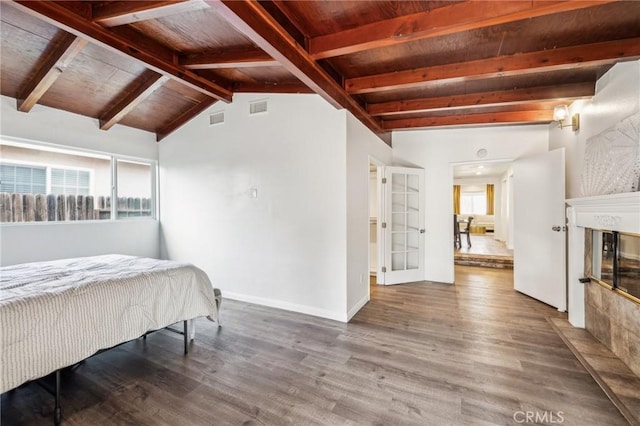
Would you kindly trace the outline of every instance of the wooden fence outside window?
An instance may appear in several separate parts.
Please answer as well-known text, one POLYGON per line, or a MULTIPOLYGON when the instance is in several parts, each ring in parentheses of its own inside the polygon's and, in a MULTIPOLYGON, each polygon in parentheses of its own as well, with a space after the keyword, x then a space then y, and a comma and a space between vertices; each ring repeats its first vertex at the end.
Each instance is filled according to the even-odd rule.
MULTIPOLYGON (((62 195, 48 194, 30 194, 8 193, 2 192, 0 196, 0 222, 41 222, 95 220, 111 219, 111 196, 62 195)), ((118 197, 117 212, 118 218, 129 217, 150 217, 152 213, 152 199, 140 197, 118 197)))

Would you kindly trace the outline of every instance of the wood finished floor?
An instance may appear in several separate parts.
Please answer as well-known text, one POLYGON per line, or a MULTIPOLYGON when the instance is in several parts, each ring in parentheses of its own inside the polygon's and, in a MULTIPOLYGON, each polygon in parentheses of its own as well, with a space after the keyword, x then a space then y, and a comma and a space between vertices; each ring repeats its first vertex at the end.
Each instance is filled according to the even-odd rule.
MULTIPOLYGON (((372 300, 347 324, 229 300, 223 302, 221 330, 205 320, 197 321, 197 339, 188 356, 183 356, 181 336, 163 331, 94 357, 63 376, 63 413, 65 425, 102 425, 115 424, 184 425, 375 424, 466 425, 515 424, 514 412, 536 412, 558 421, 560 413, 565 425, 623 425, 627 423, 545 320, 547 316, 562 318, 566 315, 512 290, 512 271, 456 266, 456 285, 421 283, 386 287, 372 286, 372 300)), ((1 425, 32 425, 51 424, 52 398, 39 385, 30 384, 2 396, 1 425)))

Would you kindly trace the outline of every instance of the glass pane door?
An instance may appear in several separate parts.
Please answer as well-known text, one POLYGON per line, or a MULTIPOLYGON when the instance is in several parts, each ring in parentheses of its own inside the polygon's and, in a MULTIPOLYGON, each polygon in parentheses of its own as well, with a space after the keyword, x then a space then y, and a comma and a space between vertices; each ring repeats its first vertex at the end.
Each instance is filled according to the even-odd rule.
POLYGON ((383 172, 384 178, 382 188, 384 201, 382 214, 383 220, 378 222, 381 227, 380 232, 384 254, 384 262, 378 282, 387 285, 419 281, 424 279, 424 241, 425 237, 424 222, 424 170, 404 167, 384 167, 383 172))
POLYGON ((391 173, 391 196, 392 200, 391 207, 391 271, 398 271, 411 270, 419 268, 420 229, 419 224, 420 201, 419 192, 419 176, 415 174, 401 173, 391 173))

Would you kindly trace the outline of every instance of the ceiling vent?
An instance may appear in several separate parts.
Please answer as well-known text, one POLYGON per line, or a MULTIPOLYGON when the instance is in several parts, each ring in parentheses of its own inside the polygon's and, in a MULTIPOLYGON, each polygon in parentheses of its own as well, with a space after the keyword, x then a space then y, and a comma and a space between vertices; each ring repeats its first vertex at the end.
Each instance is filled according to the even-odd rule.
POLYGON ((209 115, 209 118, 210 126, 219 124, 224 123, 225 118, 224 116, 224 112, 217 112, 209 115))
POLYGON ((250 115, 264 113, 268 112, 267 111, 267 100, 262 100, 258 101, 252 102, 250 104, 250 115))

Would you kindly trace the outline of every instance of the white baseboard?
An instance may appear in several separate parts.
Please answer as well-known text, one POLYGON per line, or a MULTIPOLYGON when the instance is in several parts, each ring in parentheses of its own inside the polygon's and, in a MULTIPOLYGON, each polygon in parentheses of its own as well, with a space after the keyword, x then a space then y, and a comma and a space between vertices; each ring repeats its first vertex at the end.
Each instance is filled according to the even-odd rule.
POLYGON ((292 303, 274 299, 236 293, 222 290, 222 294, 223 298, 244 302, 285 310, 333 320, 346 323, 348 320, 347 316, 343 313, 326 310, 306 305, 292 303))
POLYGON ((347 314, 347 322, 350 321, 353 316, 369 301, 369 297, 370 296, 366 295, 349 310, 347 314))

